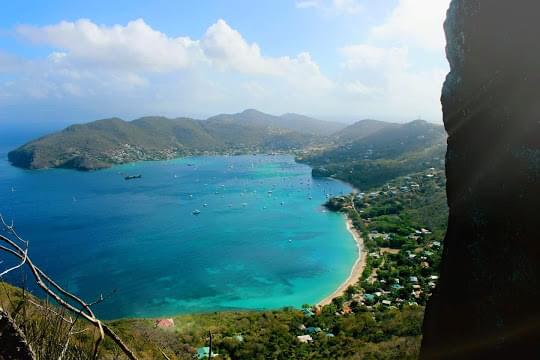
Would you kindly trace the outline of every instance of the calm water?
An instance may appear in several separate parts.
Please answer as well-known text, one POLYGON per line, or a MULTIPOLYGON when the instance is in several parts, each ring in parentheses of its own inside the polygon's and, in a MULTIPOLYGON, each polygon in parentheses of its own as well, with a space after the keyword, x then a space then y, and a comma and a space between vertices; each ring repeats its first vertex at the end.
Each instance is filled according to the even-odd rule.
MULTIPOLYGON (((332 292, 348 275, 355 259, 355 245, 345 226, 342 215, 325 212, 321 207, 327 193, 336 194, 352 190, 348 185, 333 180, 311 179, 310 167, 295 163, 291 156, 196 157, 170 161, 138 163, 90 173, 67 170, 26 171, 9 166, 4 151, 0 154, 0 211, 9 218, 14 218, 19 232, 31 241, 30 252, 35 262, 66 287, 87 299, 95 299, 103 292, 107 299, 95 309, 104 318, 161 316, 175 313, 232 309, 263 309, 314 303, 332 292), (124 174, 143 174, 141 179, 124 181, 124 174), (199 216, 191 213, 196 209, 200 210, 199 216)), ((17 274, 11 280, 17 282, 23 278, 17 274)))

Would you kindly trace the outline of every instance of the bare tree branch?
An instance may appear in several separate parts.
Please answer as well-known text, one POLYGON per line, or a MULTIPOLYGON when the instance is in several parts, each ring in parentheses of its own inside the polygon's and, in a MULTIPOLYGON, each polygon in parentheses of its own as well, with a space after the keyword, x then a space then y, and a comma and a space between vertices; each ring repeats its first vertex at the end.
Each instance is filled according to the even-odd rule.
POLYGON ((94 357, 97 358, 99 346, 106 335, 120 348, 129 359, 136 360, 136 356, 113 330, 108 326, 100 321, 91 310, 91 306, 103 301, 103 295, 96 301, 92 303, 87 303, 75 295, 65 290, 35 265, 28 255, 28 242, 18 235, 14 227, 13 220, 9 226, 0 213, 0 220, 7 233, 11 234, 15 239, 14 240, 0 234, 0 242, 3 242, 9 246, 0 245, 0 250, 10 254, 20 259, 21 263, 8 271, 4 271, 6 274, 26 264, 34 277, 37 285, 56 301, 59 305, 83 318, 97 328, 99 332, 99 336, 94 348, 94 357), (80 305, 82 309, 78 309, 69 302, 63 298, 63 296, 80 305), (25 248, 21 247, 15 240, 23 244, 25 248))

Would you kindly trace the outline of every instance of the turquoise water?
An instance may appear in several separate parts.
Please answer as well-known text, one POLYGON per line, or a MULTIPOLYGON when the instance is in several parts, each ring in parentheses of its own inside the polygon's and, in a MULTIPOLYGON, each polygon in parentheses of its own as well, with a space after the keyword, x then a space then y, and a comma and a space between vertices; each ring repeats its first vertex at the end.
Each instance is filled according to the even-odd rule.
MULTIPOLYGON (((36 263, 60 283, 88 300, 97 299, 102 292, 107 299, 95 309, 103 318, 136 317, 153 317, 179 313, 233 309, 264 309, 315 303, 333 291, 347 278, 356 256, 356 247, 341 215, 325 212, 321 206, 327 195, 351 192, 349 185, 329 179, 312 179, 309 166, 295 163, 291 156, 237 156, 195 157, 169 161, 136 163, 88 173, 66 170, 26 171, 9 166, 4 153, 0 162, 0 210, 7 218, 14 218, 19 232, 30 241, 30 253, 36 263), (142 174, 142 179, 124 181, 125 174, 142 174), (192 214, 195 209, 201 210, 199 215, 192 214)), ((10 280, 17 283, 22 282, 23 276, 15 273, 10 280)))

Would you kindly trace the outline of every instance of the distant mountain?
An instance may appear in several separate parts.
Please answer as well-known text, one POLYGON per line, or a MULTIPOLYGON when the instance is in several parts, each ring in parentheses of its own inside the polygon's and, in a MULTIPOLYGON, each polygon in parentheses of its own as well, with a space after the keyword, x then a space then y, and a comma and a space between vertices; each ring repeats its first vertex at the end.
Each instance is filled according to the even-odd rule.
POLYGON ((284 126, 288 126, 289 129, 301 132, 306 132, 311 133, 317 135, 322 135, 324 136, 333 134, 341 130, 347 125, 336 122, 324 121, 293 113, 288 113, 280 116, 281 120, 285 121, 284 126))
POLYGON ((281 118, 259 112, 255 110, 248 110, 239 114, 229 115, 221 115, 205 120, 197 120, 186 118, 144 117, 130 122, 115 118, 95 121, 90 123, 70 126, 61 131, 30 142, 9 153, 8 157, 14 166, 33 169, 61 167, 83 170, 90 170, 108 167, 112 165, 141 160, 156 160, 203 153, 215 153, 288 150, 305 146, 315 140, 315 136, 309 131, 294 131, 290 126, 281 128, 276 120, 281 118))
POLYGON ((291 130, 306 134, 324 136, 332 134, 342 129, 346 125, 338 123, 320 120, 297 114, 290 113, 279 116, 270 115, 253 109, 249 109, 240 113, 234 114, 221 114, 208 119, 209 122, 220 122, 229 124, 248 125, 291 130))
POLYGON ((404 124, 378 122, 370 121, 362 121, 351 126, 354 130, 365 129, 365 133, 359 132, 345 139, 336 134, 336 142, 335 146, 298 159, 313 166, 313 175, 318 176, 330 176, 349 182, 362 189, 370 188, 381 185, 393 178, 432 167, 442 168, 446 146, 446 133, 444 127, 421 120, 417 120, 404 124))
POLYGON ((355 141, 369 136, 381 130, 392 127, 399 127, 399 124, 369 119, 364 119, 366 120, 361 120, 340 130, 333 134, 336 139, 342 143, 355 141))

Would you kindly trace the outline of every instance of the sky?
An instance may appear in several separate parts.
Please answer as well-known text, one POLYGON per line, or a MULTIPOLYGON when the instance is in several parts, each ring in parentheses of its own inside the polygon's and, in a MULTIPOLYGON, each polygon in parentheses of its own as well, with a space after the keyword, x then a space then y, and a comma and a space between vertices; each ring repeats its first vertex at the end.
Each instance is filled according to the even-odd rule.
POLYGON ((233 113, 252 108, 274 114, 293 112, 330 120, 350 122, 368 118, 401 122, 420 118, 441 123, 440 89, 449 67, 445 58, 443 22, 450 0, 161 0, 154 1, 110 0, 77 1, 67 0, 4 2, 0 14, 0 124, 36 125, 81 122, 103 118, 118 117, 128 120, 147 115, 206 117, 220 113, 233 113))

